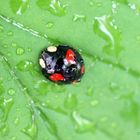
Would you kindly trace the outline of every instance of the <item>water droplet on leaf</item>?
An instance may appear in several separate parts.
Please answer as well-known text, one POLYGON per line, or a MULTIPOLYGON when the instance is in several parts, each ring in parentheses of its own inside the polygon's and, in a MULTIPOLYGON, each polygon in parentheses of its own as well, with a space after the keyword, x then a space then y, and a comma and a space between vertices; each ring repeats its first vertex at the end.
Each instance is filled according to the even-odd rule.
POLYGON ((95 106, 99 104, 99 101, 98 100, 94 100, 90 102, 91 106, 95 106))
POLYGON ((13 95, 15 94, 15 90, 12 88, 11 87, 8 91, 8 94, 12 96, 13 95))
POLYGON ((17 69, 21 71, 31 71, 29 70, 33 69, 33 63, 30 61, 24 60, 26 61, 20 61, 16 66, 17 69))
POLYGON ((8 36, 12 36, 13 34, 12 30, 11 32, 10 30, 7 34, 8 36))
POLYGON ((27 127, 22 130, 22 132, 29 136, 31 139, 35 139, 37 134, 37 128, 35 122, 32 122, 32 123, 27 126, 27 127))
POLYGON ((113 55, 118 56, 122 50, 123 49, 121 45, 121 36, 120 32, 117 27, 114 23, 111 17, 109 16, 104 16, 100 17, 96 17, 95 20, 93 28, 95 33, 97 34, 107 42, 108 43, 104 46, 103 47, 103 51, 108 54, 111 55, 113 55))
POLYGON ((61 0, 38 0, 37 3, 38 7, 44 10, 48 10, 51 14, 58 16, 64 16, 66 13, 66 9, 65 11, 66 5, 64 5, 59 1, 61 0))
POLYGON ((24 13, 29 6, 29 4, 30 0, 10 0, 10 6, 13 12, 16 14, 20 15, 24 13))
POLYGON ((86 16, 77 14, 76 13, 73 17, 73 21, 76 21, 74 22, 79 21, 84 21, 85 23, 86 19, 86 16))
POLYGON ((77 104, 77 100, 76 95, 72 94, 68 94, 68 95, 64 102, 64 106, 69 109, 71 109, 75 108, 77 104))
POLYGON ((16 54, 19 55, 25 54, 24 53, 24 49, 22 48, 17 48, 16 50, 16 54))
POLYGON ((54 23, 52 22, 48 22, 46 26, 49 30, 50 29, 54 26, 54 23))
POLYGON ((75 110, 72 114, 72 116, 76 124, 75 128, 78 133, 82 133, 91 131, 92 132, 96 131, 95 130, 95 124, 89 120, 81 116, 80 117, 80 113, 79 115, 75 110))

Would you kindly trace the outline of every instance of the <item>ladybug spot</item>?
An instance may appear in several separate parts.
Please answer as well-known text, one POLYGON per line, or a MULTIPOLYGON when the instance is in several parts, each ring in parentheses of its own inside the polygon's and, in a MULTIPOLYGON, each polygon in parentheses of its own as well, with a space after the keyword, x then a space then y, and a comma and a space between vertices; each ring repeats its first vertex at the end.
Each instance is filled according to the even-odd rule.
POLYGON ((85 69, 84 65, 82 65, 81 70, 81 74, 84 74, 85 73, 85 69))
POLYGON ((56 82, 59 81, 63 81, 64 79, 64 78, 61 74, 55 73, 56 74, 52 74, 49 78, 51 78, 49 79, 56 82))
POLYGON ((68 49, 66 53, 66 61, 67 59, 68 63, 72 63, 73 64, 74 63, 75 64, 74 56, 75 56, 74 52, 70 49, 68 49))

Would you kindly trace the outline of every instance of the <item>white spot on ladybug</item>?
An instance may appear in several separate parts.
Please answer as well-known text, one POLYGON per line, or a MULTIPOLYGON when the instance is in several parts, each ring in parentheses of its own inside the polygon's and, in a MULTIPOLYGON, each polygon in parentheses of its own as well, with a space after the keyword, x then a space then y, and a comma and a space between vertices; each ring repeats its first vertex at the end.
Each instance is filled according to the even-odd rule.
POLYGON ((57 47, 55 46, 49 46, 47 49, 47 51, 52 52, 56 52, 57 51, 57 47))
POLYGON ((46 66, 44 61, 41 57, 41 59, 39 59, 39 63, 42 68, 45 68, 46 66))

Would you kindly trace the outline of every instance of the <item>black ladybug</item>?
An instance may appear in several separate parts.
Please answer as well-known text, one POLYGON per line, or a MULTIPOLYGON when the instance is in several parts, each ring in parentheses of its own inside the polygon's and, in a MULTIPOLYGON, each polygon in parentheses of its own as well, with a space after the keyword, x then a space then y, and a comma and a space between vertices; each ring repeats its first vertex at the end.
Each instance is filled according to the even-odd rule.
POLYGON ((66 45, 60 45, 58 46, 50 46, 42 51, 39 58, 39 63, 41 67, 42 71, 45 76, 46 77, 50 80, 54 82, 61 83, 72 83, 79 82, 81 79, 85 71, 84 65, 84 61, 80 54, 73 48, 66 45))

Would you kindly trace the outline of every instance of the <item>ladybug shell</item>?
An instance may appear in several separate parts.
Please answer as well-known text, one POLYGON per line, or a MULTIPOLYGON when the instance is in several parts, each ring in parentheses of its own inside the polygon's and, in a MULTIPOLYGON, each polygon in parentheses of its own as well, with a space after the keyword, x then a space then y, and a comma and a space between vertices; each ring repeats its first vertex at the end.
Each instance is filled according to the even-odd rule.
POLYGON ((45 76, 46 77, 50 80, 57 83, 67 83, 65 84, 69 83, 78 82, 80 81, 82 77, 85 72, 84 63, 84 61, 80 54, 73 48, 65 45, 60 45, 57 47, 53 49, 56 51, 50 51, 49 47, 45 49, 41 52, 40 59, 41 60, 43 61, 43 68, 41 64, 42 71, 45 76))

